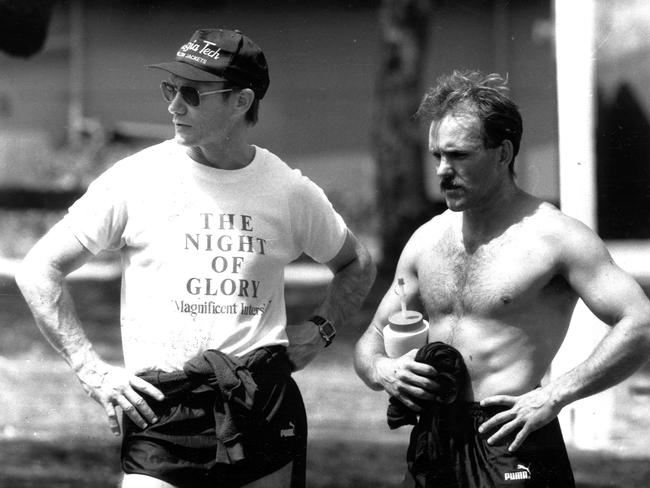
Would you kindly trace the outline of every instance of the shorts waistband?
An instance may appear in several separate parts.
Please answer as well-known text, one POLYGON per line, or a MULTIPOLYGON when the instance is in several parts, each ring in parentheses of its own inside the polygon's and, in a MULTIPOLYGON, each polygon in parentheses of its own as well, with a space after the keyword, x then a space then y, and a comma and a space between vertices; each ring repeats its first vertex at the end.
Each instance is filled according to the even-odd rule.
POLYGON ((500 412, 507 410, 507 407, 499 406, 493 406, 485 407, 481 406, 479 402, 465 402, 458 405, 470 416, 474 418, 483 419, 487 419, 500 412))

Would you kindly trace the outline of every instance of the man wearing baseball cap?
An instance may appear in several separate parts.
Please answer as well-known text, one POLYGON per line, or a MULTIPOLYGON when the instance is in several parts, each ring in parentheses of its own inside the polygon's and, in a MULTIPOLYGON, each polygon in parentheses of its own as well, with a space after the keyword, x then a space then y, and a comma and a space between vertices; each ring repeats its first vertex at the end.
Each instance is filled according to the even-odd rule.
POLYGON ((300 486, 305 484, 306 424, 304 406, 291 372, 304 366, 335 338, 335 328, 343 325, 363 301, 374 279, 374 267, 368 254, 336 212, 320 188, 269 151, 248 142, 248 131, 258 120, 259 106, 270 85, 267 64, 261 48, 238 30, 199 29, 178 49, 174 61, 151 65, 165 74, 161 87, 175 131, 175 137, 119 161, 94 181, 68 212, 28 253, 16 278, 41 330, 74 370, 85 391, 105 409, 112 431, 122 435, 123 488, 144 487, 300 486), (122 260, 121 328, 125 367, 111 366, 101 359, 85 335, 64 282, 66 275, 102 250, 119 250, 122 260), (285 266, 304 253, 327 266, 335 273, 323 302, 299 325, 287 327, 283 280, 285 266), (118 407, 123 411, 123 425, 118 424, 118 407))

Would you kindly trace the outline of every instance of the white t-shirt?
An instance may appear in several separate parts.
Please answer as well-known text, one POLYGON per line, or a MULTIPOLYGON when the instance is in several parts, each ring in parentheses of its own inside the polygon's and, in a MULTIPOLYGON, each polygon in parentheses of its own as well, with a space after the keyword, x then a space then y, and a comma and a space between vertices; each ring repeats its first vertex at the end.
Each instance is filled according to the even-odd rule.
POLYGON ((205 349, 217 349, 237 357, 266 345, 287 344, 284 292, 284 267, 304 252, 320 263, 333 259, 343 245, 347 230, 342 218, 332 207, 322 190, 297 170, 293 170, 267 150, 257 147, 254 159, 248 166, 238 170, 220 170, 197 163, 187 156, 186 148, 171 140, 146 149, 115 164, 90 185, 85 195, 72 205, 64 220, 81 243, 94 254, 106 249, 120 249, 122 259, 121 322, 125 364, 133 372, 154 368, 169 371, 181 369, 186 360, 205 349))

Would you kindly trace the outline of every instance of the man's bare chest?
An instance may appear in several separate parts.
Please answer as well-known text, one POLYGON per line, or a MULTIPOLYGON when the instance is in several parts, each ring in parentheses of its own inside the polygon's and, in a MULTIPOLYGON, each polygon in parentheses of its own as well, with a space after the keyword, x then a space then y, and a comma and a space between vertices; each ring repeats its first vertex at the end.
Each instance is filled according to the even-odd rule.
POLYGON ((491 316, 498 314, 535 306, 542 301, 567 292, 566 282, 558 275, 558 267, 552 251, 543 245, 530 243, 527 239, 497 239, 492 242, 479 246, 470 252, 461 244, 441 242, 433 246, 420 256, 417 269, 421 299, 430 314, 442 314, 491 316))

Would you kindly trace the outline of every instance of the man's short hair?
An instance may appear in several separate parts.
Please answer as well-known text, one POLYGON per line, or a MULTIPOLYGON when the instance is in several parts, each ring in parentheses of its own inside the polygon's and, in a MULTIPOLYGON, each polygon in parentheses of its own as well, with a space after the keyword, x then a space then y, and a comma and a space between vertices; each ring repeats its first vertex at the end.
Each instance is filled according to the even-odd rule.
POLYGON ((513 146, 513 157, 509 167, 510 172, 514 175, 514 160, 519 151, 523 129, 522 118, 518 107, 508 95, 507 79, 496 73, 486 74, 479 71, 456 71, 439 77, 434 85, 426 91, 418 110, 415 116, 429 123, 440 120, 449 113, 457 112, 466 112, 475 114, 482 123, 482 134, 485 147, 490 148, 498 147, 504 140, 510 140, 513 146))

